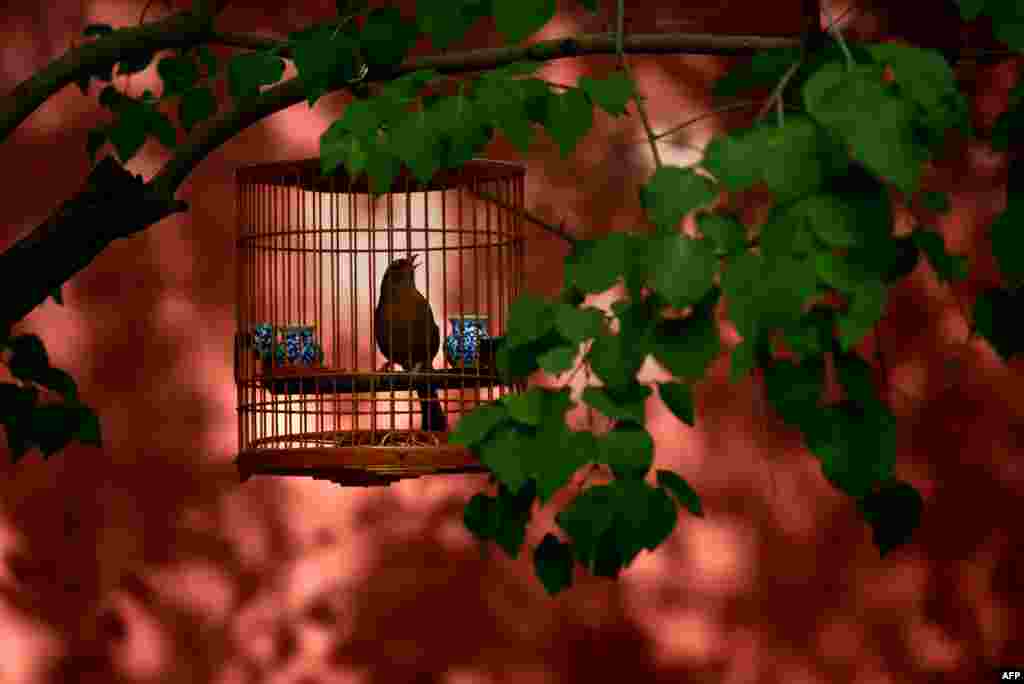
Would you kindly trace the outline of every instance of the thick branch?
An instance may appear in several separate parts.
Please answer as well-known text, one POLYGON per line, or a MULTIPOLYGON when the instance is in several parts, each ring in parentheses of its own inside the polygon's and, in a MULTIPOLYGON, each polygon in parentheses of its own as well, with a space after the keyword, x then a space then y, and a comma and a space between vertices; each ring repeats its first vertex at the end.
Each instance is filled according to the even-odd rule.
POLYGON ((27 314, 69 278, 83 268, 115 239, 128 236, 174 213, 187 210, 186 204, 169 196, 159 196, 147 187, 140 176, 133 176, 109 155, 92 169, 82 190, 74 197, 66 201, 47 219, 27 236, 0 255, 0 291, 8 293, 0 305, 0 330, 8 329, 27 314))
MULTIPOLYGON (((269 88, 240 107, 226 111, 196 129, 178 149, 177 153, 150 182, 163 194, 173 194, 195 166, 207 155, 222 144, 264 117, 302 101, 305 97, 301 82, 294 78, 269 88)), ((371 72, 363 82, 377 82, 390 80, 400 75, 423 69, 433 69, 441 73, 451 74, 479 71, 525 60, 545 61, 591 54, 615 54, 615 34, 603 34, 589 34, 540 42, 529 46, 490 48, 413 59, 386 73, 371 72)), ((799 45, 799 38, 746 36, 720 36, 701 34, 641 34, 624 37, 623 52, 642 54, 748 54, 766 48, 799 45)))
POLYGON ((178 13, 161 20, 136 27, 122 28, 100 39, 88 42, 67 52, 18 85, 7 95, 0 100, 0 141, 4 139, 47 99, 67 85, 87 75, 104 69, 113 63, 161 49, 192 46, 207 41, 212 32, 211 17, 185 12, 178 13))

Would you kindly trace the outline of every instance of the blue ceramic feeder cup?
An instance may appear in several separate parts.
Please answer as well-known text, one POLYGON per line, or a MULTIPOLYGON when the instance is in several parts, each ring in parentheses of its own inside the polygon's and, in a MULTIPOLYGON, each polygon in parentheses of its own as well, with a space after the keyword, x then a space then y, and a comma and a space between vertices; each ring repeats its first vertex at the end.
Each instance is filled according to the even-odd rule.
POLYGON ((279 366, 288 365, 313 366, 322 364, 324 356, 322 349, 315 339, 315 326, 275 326, 269 323, 262 323, 255 326, 252 338, 254 350, 259 358, 266 363, 271 362, 271 355, 275 364, 279 366))
POLYGON ((465 314, 449 318, 452 333, 445 340, 444 345, 446 358, 450 366, 454 368, 464 367, 469 368, 477 367, 479 363, 479 341, 490 338, 488 330, 488 316, 479 314, 465 314))

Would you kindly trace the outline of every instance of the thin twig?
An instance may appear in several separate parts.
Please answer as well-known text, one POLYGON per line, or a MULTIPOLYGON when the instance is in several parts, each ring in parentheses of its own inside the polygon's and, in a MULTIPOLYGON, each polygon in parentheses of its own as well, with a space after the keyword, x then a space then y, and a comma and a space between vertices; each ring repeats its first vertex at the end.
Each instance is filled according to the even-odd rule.
POLYGON ((802 64, 802 58, 793 62, 787 70, 774 89, 772 93, 759 112, 756 121, 760 122, 771 108, 777 103, 782 102, 785 89, 789 82, 802 64))
POLYGON ((467 188, 469 192, 479 198, 493 203, 539 226, 549 232, 559 237, 573 246, 577 240, 562 227, 552 225, 535 215, 522 208, 516 207, 506 202, 497 196, 485 191, 472 188, 467 188))
MULTIPOLYGON (((623 70, 632 83, 636 83, 625 57, 623 48, 624 0, 617 0, 617 21, 615 41, 615 49, 620 64, 623 70)), ((662 162, 652 128, 642 98, 635 88, 633 97, 654 157, 655 163, 658 168, 662 167, 662 162)))

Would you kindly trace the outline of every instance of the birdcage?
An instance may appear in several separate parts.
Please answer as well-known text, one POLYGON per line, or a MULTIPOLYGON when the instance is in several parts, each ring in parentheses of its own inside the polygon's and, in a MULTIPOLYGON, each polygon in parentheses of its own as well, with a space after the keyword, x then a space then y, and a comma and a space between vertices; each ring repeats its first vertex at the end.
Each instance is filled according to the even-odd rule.
POLYGON ((484 470, 467 448, 447 442, 452 424, 478 404, 515 390, 500 380, 495 361, 509 305, 522 286, 522 218, 515 211, 523 202, 525 168, 517 164, 475 159, 456 169, 442 170, 424 184, 402 167, 389 193, 373 196, 365 175, 353 179, 342 169, 329 176, 321 174, 319 159, 249 166, 237 170, 237 328, 235 344, 239 452, 236 463, 243 480, 253 475, 305 475, 349 485, 385 485, 403 478, 484 470), (402 321, 422 320, 424 298, 438 331, 435 339, 428 321, 419 328, 402 321), (408 279, 400 288, 386 272, 398 260, 408 279), (409 308, 419 312, 420 319, 406 313, 409 308), (413 285, 423 298, 407 292, 413 285))

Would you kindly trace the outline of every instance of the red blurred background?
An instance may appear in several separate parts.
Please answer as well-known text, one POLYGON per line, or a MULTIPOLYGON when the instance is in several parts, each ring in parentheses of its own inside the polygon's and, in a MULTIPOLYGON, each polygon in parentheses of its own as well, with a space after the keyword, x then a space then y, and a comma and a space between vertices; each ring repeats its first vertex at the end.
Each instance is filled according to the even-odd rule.
MULTIPOLYGON (((346 95, 333 95, 271 116, 218 149, 197 168, 179 194, 192 209, 112 246, 65 286, 63 308, 48 299, 21 326, 42 335, 54 364, 72 372, 85 399, 102 417, 104 449, 74 446, 45 463, 37 452, 15 465, 0 457, 0 682, 191 682, 519 684, 592 681, 769 683, 986 681, 985 668, 1024 660, 1020 524, 1022 397, 1019 363, 1003 364, 984 343, 963 344, 967 329, 959 309, 996 278, 984 231, 1004 203, 1005 159, 978 143, 951 143, 947 161, 929 172, 929 188, 952 192, 953 211, 936 221, 951 251, 971 257, 972 279, 949 292, 923 264, 894 290, 882 329, 901 434, 898 474, 922 490, 927 510, 915 542, 881 561, 851 503, 828 484, 795 433, 772 415, 752 380, 730 386, 723 357, 699 392, 697 429, 685 428, 654 399, 650 407, 657 466, 677 469, 703 496, 706 518, 683 517, 674 535, 613 582, 578 575, 575 588, 550 600, 534 577, 528 553, 513 561, 497 550, 482 551, 461 524, 462 505, 486 483, 482 476, 423 478, 380 489, 345 489, 316 480, 263 478, 240 485, 232 461, 236 438, 231 342, 234 329, 234 169, 242 164, 317 156, 319 136, 344 107, 346 95)), ((588 236, 643 225, 636 189, 654 169, 637 117, 612 119, 598 112, 594 128, 567 162, 547 136, 538 135, 527 162, 527 209, 588 236)), ((78 189, 87 172, 86 132, 104 119, 94 82, 88 98, 70 85, 31 116, 1 148, 4 247, 35 226, 78 189)), ((0 91, 6 91, 67 49, 88 23, 137 23, 143 3, 117 0, 35 2, 14 0, 3 5, 0 91)), ((799 29, 798 3, 638 3, 628 9, 630 30, 786 34, 799 29)), ((656 130, 665 130, 710 108, 709 85, 732 60, 706 56, 631 57, 656 130)), ((334 13, 329 0, 278 3, 238 0, 220 18, 223 30, 281 35, 334 13)), ((908 10, 852 13, 851 34, 873 39, 904 33, 941 37, 937 8, 914 14, 908 10)), ((973 88, 976 126, 989 126, 1006 102, 1017 65, 979 66, 973 88)), ((665 141, 662 159, 670 164, 692 164, 712 133, 750 120, 750 111, 706 119, 665 141)), ((527 286, 538 294, 557 291, 565 245, 530 225, 526 262, 537 267, 527 286)), ((559 1, 559 16, 534 39, 607 30, 608 8, 593 18, 575 2, 559 1)), ((541 75, 562 84, 613 69, 613 57, 552 62, 541 75)), ((128 168, 149 178, 169 154, 150 142, 128 168)), ((152 67, 126 84, 134 95, 159 84, 152 67)), ((533 545, 553 526, 548 505, 527 534, 533 545)), ((499 138, 487 152, 494 159, 517 159, 515 150, 499 138)), ((498 45, 493 31, 482 25, 465 45, 498 45)), ((151 20, 183 6, 181 0, 148 8, 151 20)))

